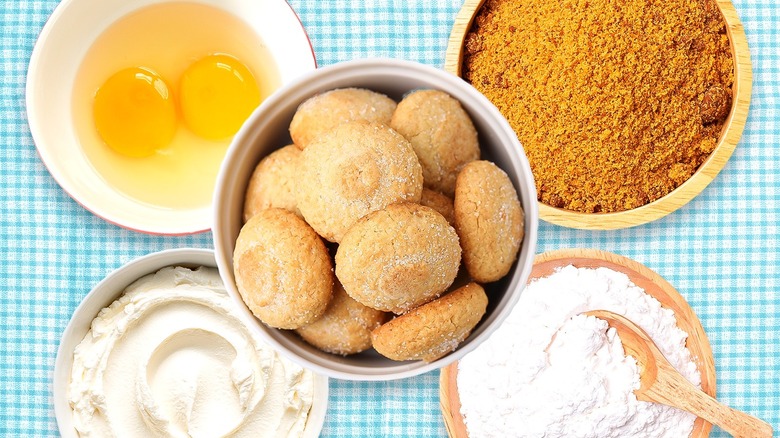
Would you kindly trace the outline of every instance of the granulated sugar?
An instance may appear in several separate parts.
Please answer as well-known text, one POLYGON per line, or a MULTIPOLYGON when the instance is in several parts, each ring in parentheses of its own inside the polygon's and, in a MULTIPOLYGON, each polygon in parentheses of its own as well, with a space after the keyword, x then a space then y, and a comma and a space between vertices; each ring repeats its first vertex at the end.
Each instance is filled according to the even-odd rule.
POLYGON ((527 286, 511 315, 491 337, 459 362, 457 382, 461 403, 461 410, 470 438, 495 437, 688 437, 693 429, 694 415, 658 404, 637 401, 633 391, 639 384, 639 372, 634 358, 626 357, 618 336, 604 321, 579 314, 590 310, 605 309, 624 315, 646 331, 673 365, 692 383, 700 386, 700 375, 685 345, 687 334, 677 327, 673 312, 661 306, 660 302, 632 283, 626 275, 606 268, 578 268, 567 266, 544 278, 537 279, 527 286))

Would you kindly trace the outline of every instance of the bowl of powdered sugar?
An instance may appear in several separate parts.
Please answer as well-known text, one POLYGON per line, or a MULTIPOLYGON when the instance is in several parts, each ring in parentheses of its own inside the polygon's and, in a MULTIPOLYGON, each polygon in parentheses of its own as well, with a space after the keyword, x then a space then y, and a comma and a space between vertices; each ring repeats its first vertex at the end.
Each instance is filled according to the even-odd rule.
POLYGON ((548 252, 537 256, 529 282, 517 305, 501 327, 485 342, 458 362, 444 369, 441 374, 441 402, 446 426, 451 437, 468 438, 515 436, 520 437, 708 437, 711 424, 691 414, 660 404, 638 401, 633 391, 639 384, 640 371, 634 358, 626 355, 618 336, 605 321, 582 314, 588 310, 605 309, 626 316, 646 331, 677 370, 686 378, 711 396, 715 397, 715 371, 711 348, 700 322, 684 298, 664 279, 640 263, 618 255, 596 250, 573 249, 548 252))

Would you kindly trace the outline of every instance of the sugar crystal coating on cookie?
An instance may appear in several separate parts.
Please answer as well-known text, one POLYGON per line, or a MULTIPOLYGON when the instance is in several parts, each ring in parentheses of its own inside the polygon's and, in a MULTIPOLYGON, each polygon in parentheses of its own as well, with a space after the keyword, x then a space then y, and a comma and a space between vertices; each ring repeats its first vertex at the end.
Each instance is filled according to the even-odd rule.
POLYGON ((506 275, 517 257, 524 233, 524 214, 516 190, 506 173, 493 163, 482 160, 468 163, 458 175, 454 203, 456 227, 463 251, 463 261, 469 273, 475 281, 485 283, 495 281, 506 275))
POLYGON ((457 174, 466 163, 479 159, 480 153, 477 132, 471 119, 458 101, 446 93, 438 90, 418 90, 407 95, 398 104, 389 125, 410 141, 421 163, 425 186, 449 196, 453 196, 457 174))
POLYGON ((422 189, 422 172, 416 156, 408 141, 387 126, 362 122, 350 122, 338 126, 313 142, 302 152, 299 164, 299 183, 296 195, 299 209, 307 222, 323 237, 332 242, 339 242, 346 231, 356 221, 367 214, 396 202, 407 201, 416 202, 420 200, 422 189))
POLYGON ((340 283, 336 280, 333 298, 322 316, 313 322, 298 329, 296 331, 305 341, 323 351, 335 354, 344 355, 356 354, 372 347, 371 332, 387 320, 388 314, 365 306, 351 298, 344 290, 340 283))
POLYGON ((289 129, 292 140, 300 149, 304 149, 317 137, 329 131, 341 123, 352 121, 362 121, 388 124, 397 105, 395 101, 384 94, 361 88, 343 88, 327 91, 309 98, 300 105, 293 117, 289 129))
POLYGON ((244 207, 244 223, 261 210, 274 207, 286 209, 299 215, 295 193, 295 189, 297 174, 297 165, 301 151, 294 145, 287 145, 264 157, 256 167, 250 179, 245 196, 244 207))
POLYGON ((454 207, 452 198, 439 192, 424 187, 422 193, 420 204, 431 208, 442 214, 449 223, 454 226, 454 207))
POLYGON ((243 300, 256 317, 269 326, 284 329, 295 329, 314 321, 323 314, 332 297, 333 277, 331 258, 322 240, 305 222, 293 213, 279 208, 271 208, 259 212, 242 227, 236 242, 233 258, 233 265, 237 288, 243 300))
POLYGON ((461 250, 456 232, 441 214, 430 208, 411 203, 392 204, 359 220, 346 234, 336 253, 336 275, 350 296, 367 306, 380 310, 396 313, 402 313, 437 297, 451 285, 457 274, 461 256, 461 250))
POLYGON ((484 315, 487 307, 488 299, 483 288, 475 283, 470 283, 437 299, 419 307, 386 323, 372 332, 373 343, 375 350, 384 356, 394 360, 423 360, 429 362, 433 361, 456 349, 468 336, 484 315))

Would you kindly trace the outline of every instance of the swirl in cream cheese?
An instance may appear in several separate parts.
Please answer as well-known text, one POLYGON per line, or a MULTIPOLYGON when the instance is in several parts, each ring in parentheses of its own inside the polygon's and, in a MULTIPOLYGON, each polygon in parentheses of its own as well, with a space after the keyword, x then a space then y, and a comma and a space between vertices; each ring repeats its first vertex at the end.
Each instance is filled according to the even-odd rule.
POLYGON ((93 322, 90 330, 75 350, 69 393, 75 426, 81 437, 220 437, 301 436, 313 399, 313 374, 282 358, 250 331, 240 318, 215 269, 204 267, 193 270, 181 267, 168 267, 140 279, 128 287, 122 297, 100 312, 93 322))

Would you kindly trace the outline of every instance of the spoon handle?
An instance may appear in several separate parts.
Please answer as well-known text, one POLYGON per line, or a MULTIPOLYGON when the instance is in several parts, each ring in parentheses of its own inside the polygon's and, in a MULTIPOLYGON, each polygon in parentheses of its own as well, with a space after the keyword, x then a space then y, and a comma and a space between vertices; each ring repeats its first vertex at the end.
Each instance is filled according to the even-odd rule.
POLYGON ((773 430, 770 424, 750 415, 733 409, 721 403, 696 387, 678 373, 674 369, 668 362, 660 361, 657 365, 660 372, 664 372, 665 378, 657 380, 647 393, 648 399, 679 408, 692 413, 718 426, 737 438, 773 438, 773 430))

